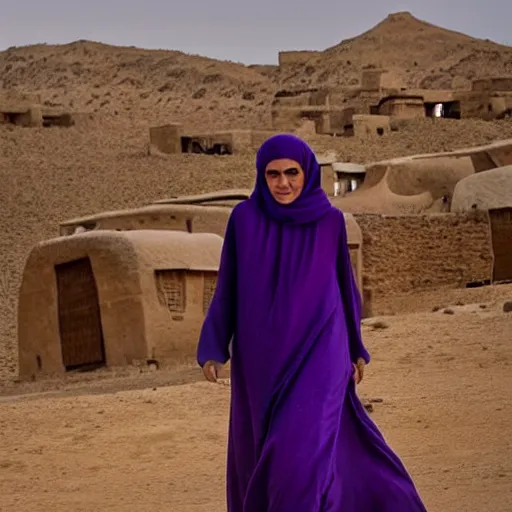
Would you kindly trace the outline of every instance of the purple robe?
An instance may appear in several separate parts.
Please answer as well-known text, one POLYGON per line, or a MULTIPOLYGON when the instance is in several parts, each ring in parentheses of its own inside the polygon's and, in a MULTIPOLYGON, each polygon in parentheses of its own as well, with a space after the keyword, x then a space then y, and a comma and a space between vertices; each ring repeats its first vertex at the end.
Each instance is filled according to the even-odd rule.
POLYGON ((345 222, 342 212, 332 206, 321 187, 320 168, 310 147, 298 137, 283 134, 272 137, 263 144, 257 155, 257 183, 251 198, 234 207, 227 226, 216 291, 202 328, 197 355, 199 366, 211 359, 225 364, 231 357, 231 399, 227 470, 227 499, 229 512, 422 512, 426 510, 403 464, 387 444, 356 395, 352 363, 362 356, 368 363, 370 358, 362 342, 360 329, 361 309, 360 298, 350 262, 345 222), (282 205, 273 200, 265 181, 265 168, 269 162, 279 158, 290 158, 300 163, 305 173, 306 183, 299 197, 290 205, 282 205))

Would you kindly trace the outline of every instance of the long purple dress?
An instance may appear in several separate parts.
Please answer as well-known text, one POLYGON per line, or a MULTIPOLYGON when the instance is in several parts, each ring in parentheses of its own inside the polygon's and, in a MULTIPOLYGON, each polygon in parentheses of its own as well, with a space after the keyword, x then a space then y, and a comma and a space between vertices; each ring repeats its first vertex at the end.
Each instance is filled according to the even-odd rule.
POLYGON ((227 226, 216 291, 202 329, 197 352, 198 363, 202 366, 210 359, 225 363, 231 357, 231 402, 227 470, 227 499, 229 512, 417 512, 426 510, 403 464, 386 443, 356 395, 352 363, 361 356, 369 363, 369 355, 363 345, 360 332, 360 299, 350 263, 344 217, 341 211, 332 207, 321 187, 320 168, 312 151, 307 144, 295 136, 282 134, 272 137, 263 144, 257 155, 257 183, 251 198, 235 206, 227 226), (305 172, 306 182, 301 195, 290 205, 281 205, 273 200, 265 181, 265 166, 277 158, 290 158, 300 163, 305 172))

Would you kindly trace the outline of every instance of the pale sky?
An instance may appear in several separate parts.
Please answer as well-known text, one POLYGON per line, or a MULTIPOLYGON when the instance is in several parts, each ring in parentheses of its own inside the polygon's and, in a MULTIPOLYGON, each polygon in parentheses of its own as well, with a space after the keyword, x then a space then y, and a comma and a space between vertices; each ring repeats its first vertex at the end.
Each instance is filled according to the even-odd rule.
POLYGON ((120 45, 178 50, 214 58, 252 64, 277 64, 277 51, 282 50, 321 50, 366 31, 392 12, 409 11, 416 17, 432 23, 477 37, 512 45, 512 0, 416 0, 402 1, 370 0, 263 0, 113 0, 0 0, 0 51, 9 47, 38 43, 59 44, 85 39, 120 45))

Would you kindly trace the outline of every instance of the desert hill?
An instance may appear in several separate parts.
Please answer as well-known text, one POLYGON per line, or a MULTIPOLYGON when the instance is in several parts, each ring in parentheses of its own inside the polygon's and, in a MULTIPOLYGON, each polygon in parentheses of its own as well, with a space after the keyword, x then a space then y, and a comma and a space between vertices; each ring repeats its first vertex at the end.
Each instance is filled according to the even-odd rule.
POLYGON ((319 85, 358 86, 363 68, 380 67, 389 71, 399 84, 424 88, 468 87, 474 77, 512 75, 512 47, 478 39, 424 22, 406 12, 392 14, 367 32, 320 52, 311 52, 311 58, 305 62, 280 67, 255 65, 249 66, 166 50, 146 50, 133 47, 121 47, 86 41, 78 41, 63 45, 36 45, 12 48, 0 53, 0 88, 40 92, 46 105, 131 119, 135 122, 150 123, 167 122, 171 118, 197 128, 268 128, 270 124, 270 106, 275 90, 284 87, 319 85))
POLYGON ((120 47, 87 41, 78 41, 64 45, 35 45, 10 49, 0 53, 0 84, 3 89, 15 89, 41 93, 45 105, 50 106, 131 118, 139 120, 167 119, 171 115, 208 125, 259 124, 263 122, 257 112, 264 111, 270 100, 274 88, 271 80, 259 72, 244 65, 166 50, 145 50, 132 47, 120 47), (211 119, 213 110, 217 119, 211 119))
POLYGON ((488 76, 504 76, 512 74, 512 47, 498 44, 491 41, 478 39, 419 20, 408 12, 398 12, 390 15, 368 31, 354 38, 348 39, 317 54, 312 54, 311 60, 306 63, 307 73, 297 74, 297 68, 290 69, 285 76, 281 77, 284 83, 344 85, 355 85, 359 83, 361 68, 382 68, 392 72, 404 86, 423 88, 438 88, 443 89, 468 87, 472 78, 488 76))

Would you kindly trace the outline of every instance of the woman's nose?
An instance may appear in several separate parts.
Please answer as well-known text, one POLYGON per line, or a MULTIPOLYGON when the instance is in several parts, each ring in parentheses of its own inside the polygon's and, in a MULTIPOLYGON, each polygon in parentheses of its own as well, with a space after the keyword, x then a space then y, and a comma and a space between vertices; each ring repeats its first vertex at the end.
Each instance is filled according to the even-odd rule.
POLYGON ((279 176, 278 185, 281 186, 288 186, 288 180, 286 176, 284 174, 280 174, 279 176))

